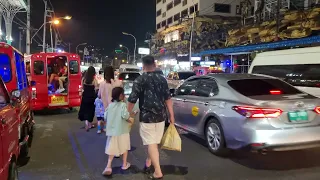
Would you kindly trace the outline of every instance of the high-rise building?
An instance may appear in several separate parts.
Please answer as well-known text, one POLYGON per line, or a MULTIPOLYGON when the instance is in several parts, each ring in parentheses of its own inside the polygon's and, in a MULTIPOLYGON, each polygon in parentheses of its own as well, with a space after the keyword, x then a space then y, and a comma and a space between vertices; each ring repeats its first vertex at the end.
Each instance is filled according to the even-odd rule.
MULTIPOLYGON (((204 15, 213 16, 215 15, 220 16, 241 16, 241 4, 240 6, 242 0, 156 0, 156 28, 158 32, 166 28, 177 24, 182 21, 192 17, 193 13, 196 12, 200 15, 204 15)), ((253 11, 254 4, 252 8, 253 11)))

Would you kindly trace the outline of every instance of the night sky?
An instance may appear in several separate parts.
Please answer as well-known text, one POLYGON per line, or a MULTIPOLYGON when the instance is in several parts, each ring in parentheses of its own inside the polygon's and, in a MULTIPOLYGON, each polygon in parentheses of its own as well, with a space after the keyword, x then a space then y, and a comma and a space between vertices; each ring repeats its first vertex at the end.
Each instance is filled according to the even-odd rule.
MULTIPOLYGON (((130 48, 132 53, 134 45, 134 40, 132 37, 122 35, 122 31, 130 33, 136 36, 138 42, 141 46, 146 37, 146 32, 155 32, 155 0, 51 0, 55 12, 57 17, 68 15, 72 16, 72 20, 68 21, 63 20, 59 26, 59 30, 63 40, 66 43, 72 42, 72 50, 75 51, 76 45, 83 42, 87 42, 91 45, 97 46, 106 50, 107 55, 121 44, 122 44, 130 48)), ((39 28, 43 22, 44 4, 42 0, 31 0, 32 11, 31 18, 33 28, 39 28)), ((26 14, 20 13, 17 17, 25 22, 26 14)), ((14 39, 18 39, 18 35, 17 30, 14 30, 14 39)), ((42 38, 42 30, 38 33, 41 37, 37 37, 35 40, 42 38)), ((37 47, 37 43, 33 43, 33 47, 37 47)), ((49 36, 46 42, 50 41, 49 36)), ((17 46, 17 41, 13 44, 17 46)), ((13 28, 17 28, 16 24, 13 28)))

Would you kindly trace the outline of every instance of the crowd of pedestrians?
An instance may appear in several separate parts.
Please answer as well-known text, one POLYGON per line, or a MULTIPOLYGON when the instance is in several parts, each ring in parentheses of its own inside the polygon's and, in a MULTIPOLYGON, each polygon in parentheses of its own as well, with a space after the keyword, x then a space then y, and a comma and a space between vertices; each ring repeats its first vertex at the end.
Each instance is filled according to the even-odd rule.
POLYGON ((126 170, 130 168, 131 164, 127 161, 128 153, 131 147, 130 136, 130 130, 136 116, 137 111, 133 111, 134 106, 138 101, 139 105, 140 135, 143 143, 148 149, 148 154, 145 163, 144 172, 149 175, 149 179, 163 179, 163 174, 160 167, 159 152, 158 148, 164 133, 165 125, 165 121, 170 120, 171 124, 175 122, 174 118, 172 102, 167 82, 165 78, 158 73, 155 72, 156 68, 155 59, 151 56, 142 57, 143 67, 143 74, 136 79, 133 84, 132 91, 128 99, 125 99, 124 90, 122 87, 122 82, 114 79, 114 70, 111 66, 104 68, 104 81, 98 85, 94 77, 96 73, 94 67, 89 67, 82 81, 83 92, 81 104, 78 116, 79 120, 84 121, 86 132, 93 127, 92 123, 95 115, 97 117, 98 123, 98 133, 105 131, 107 136, 105 152, 108 156, 108 163, 102 175, 112 175, 112 161, 115 156, 122 156, 123 162, 121 169, 126 170), (153 165, 154 172, 150 172, 153 165))

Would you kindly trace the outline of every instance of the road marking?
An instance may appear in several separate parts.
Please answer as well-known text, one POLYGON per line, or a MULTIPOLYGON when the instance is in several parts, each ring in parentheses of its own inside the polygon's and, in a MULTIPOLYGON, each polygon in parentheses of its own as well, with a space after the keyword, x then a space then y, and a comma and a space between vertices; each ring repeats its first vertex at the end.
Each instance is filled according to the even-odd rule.
POLYGON ((39 137, 42 139, 48 137, 52 137, 53 128, 55 121, 48 121, 48 123, 44 124, 35 124, 35 127, 39 129, 42 128, 44 128, 44 130, 41 136, 39 137))

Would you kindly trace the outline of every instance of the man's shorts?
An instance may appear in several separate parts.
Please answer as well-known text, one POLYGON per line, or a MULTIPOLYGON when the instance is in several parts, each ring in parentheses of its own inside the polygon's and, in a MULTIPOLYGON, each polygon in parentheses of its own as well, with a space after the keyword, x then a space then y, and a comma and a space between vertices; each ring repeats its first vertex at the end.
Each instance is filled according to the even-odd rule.
POLYGON ((143 143, 143 145, 160 144, 162 138, 164 133, 165 125, 165 121, 158 123, 140 123, 140 135, 142 139, 143 143))

